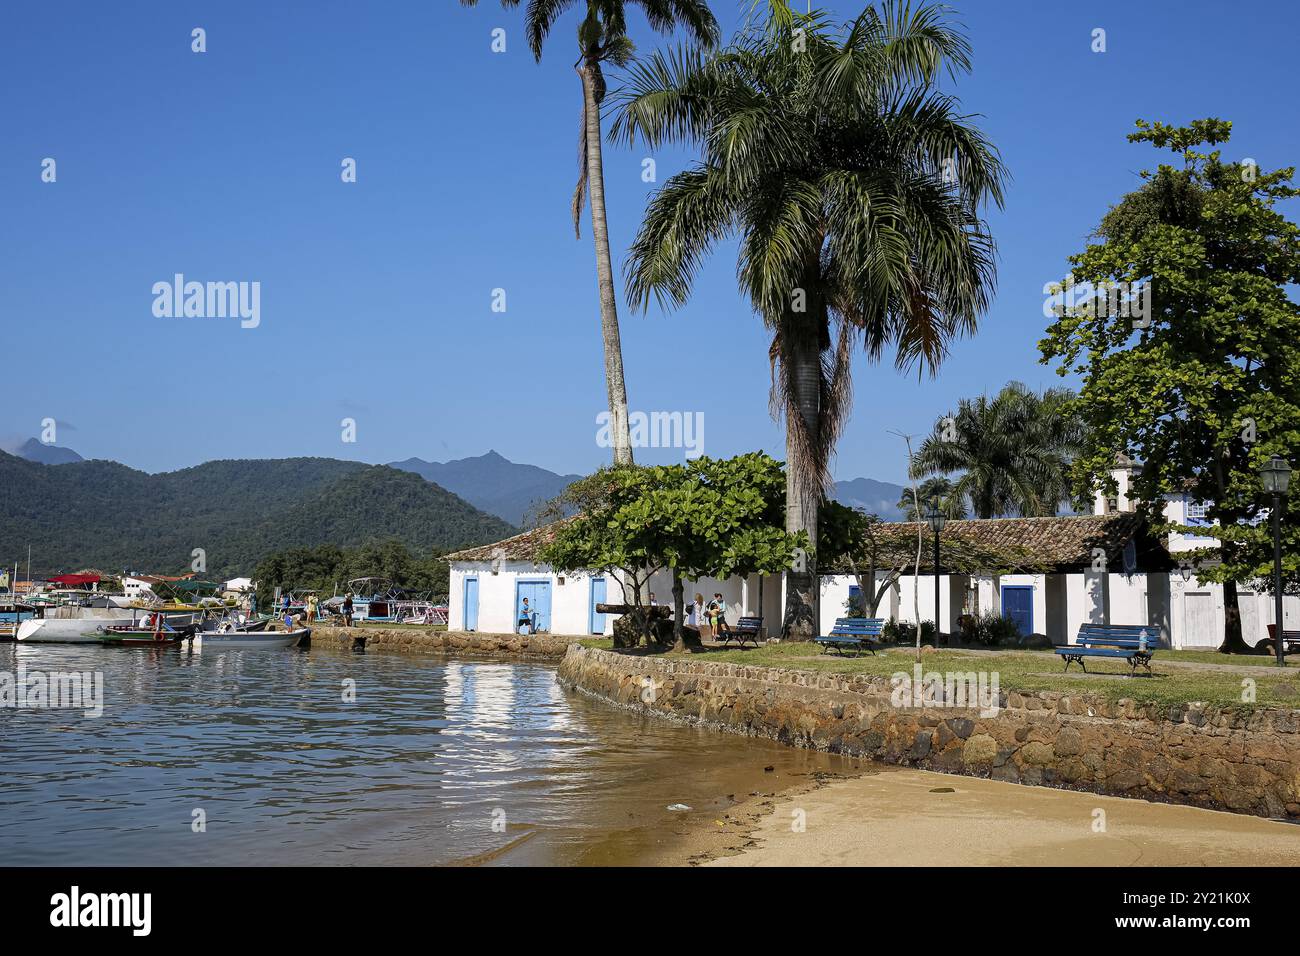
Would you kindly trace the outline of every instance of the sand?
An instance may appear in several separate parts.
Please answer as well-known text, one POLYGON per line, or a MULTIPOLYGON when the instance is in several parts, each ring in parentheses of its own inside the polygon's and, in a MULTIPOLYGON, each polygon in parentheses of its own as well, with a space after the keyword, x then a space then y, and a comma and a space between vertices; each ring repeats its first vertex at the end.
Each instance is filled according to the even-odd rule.
POLYGON ((714 866, 995 866, 1000 865, 1105 866, 1300 865, 1300 825, 1241 815, 892 767, 854 778, 833 780, 736 807, 724 828, 731 839, 719 840, 721 834, 700 836, 688 862, 714 866))

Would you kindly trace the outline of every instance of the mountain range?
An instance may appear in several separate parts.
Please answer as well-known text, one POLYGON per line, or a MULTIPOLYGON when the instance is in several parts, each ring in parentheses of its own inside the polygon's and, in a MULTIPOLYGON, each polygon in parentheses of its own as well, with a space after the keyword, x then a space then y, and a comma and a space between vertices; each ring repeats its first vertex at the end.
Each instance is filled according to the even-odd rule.
MULTIPOLYGON (((0 562, 25 553, 30 542, 43 570, 63 570, 91 566, 108 570, 127 567, 166 572, 189 567, 193 548, 205 548, 211 574, 246 572, 267 553, 285 548, 328 543, 349 546, 394 537, 418 552, 487 543, 528 525, 538 505, 553 499, 578 477, 508 460, 497 452, 442 463, 414 457, 385 466, 323 458, 213 461, 187 469, 153 475, 108 460, 87 461, 70 448, 43 444, 34 438, 14 447, 13 456, 0 451, 0 562)), ((897 521, 903 486, 866 478, 835 482, 833 495, 842 503, 897 521)))
POLYGON ((538 505, 543 504, 558 496, 568 485, 582 477, 575 474, 561 475, 536 466, 512 462, 491 449, 485 455, 444 462, 432 462, 414 458, 389 463, 391 467, 412 472, 453 492, 481 510, 502 518, 517 526, 526 526, 538 505))
POLYGON ((273 551, 331 543, 346 547, 395 538, 419 555, 490 542, 516 533, 516 526, 474 507, 446 489, 408 472, 383 466, 321 458, 215 461, 178 471, 152 475, 103 459, 46 465, 0 452, 0 563, 23 558, 31 544, 34 571, 69 571, 92 566, 109 572, 127 569, 168 573, 191 570, 195 548, 203 549, 207 576, 218 577, 250 572, 257 562, 273 551))

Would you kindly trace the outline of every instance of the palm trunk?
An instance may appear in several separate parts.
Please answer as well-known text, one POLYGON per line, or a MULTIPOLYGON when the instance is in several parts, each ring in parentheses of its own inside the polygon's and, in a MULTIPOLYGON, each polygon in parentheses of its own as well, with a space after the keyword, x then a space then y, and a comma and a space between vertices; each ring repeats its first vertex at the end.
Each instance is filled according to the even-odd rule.
POLYGON ((782 635, 789 640, 811 640, 817 633, 817 580, 815 560, 821 487, 819 477, 800 466, 807 456, 800 451, 797 430, 801 425, 805 434, 810 439, 817 435, 821 388, 820 356, 816 338, 804 335, 791 340, 785 361, 790 362, 793 408, 787 410, 786 530, 792 533, 805 532, 810 545, 802 565, 787 573, 786 604, 782 635))
POLYGON ((604 83, 598 62, 587 60, 578 68, 582 81, 584 96, 585 146, 586 179, 591 209, 592 231, 596 253, 601 322, 613 458, 615 464, 631 464, 633 460, 631 446, 620 332, 617 314, 604 192, 600 100, 603 95, 604 83))

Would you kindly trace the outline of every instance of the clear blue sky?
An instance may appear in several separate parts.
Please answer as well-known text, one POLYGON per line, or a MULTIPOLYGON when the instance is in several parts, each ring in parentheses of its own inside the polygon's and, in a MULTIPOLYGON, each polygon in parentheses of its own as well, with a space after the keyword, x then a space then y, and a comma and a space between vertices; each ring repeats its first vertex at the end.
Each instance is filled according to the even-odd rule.
MULTIPOLYGON (((63 423, 58 443, 155 472, 223 457, 334 456, 380 462, 414 455, 437 460, 496 451, 561 472, 590 470, 609 457, 594 441, 604 390, 592 243, 574 239, 567 212, 576 174, 580 89, 573 67, 575 14, 559 25, 539 66, 522 41, 522 12, 437 2, 91 2, 6 5, 0 24, 0 375, 4 396, 0 438, 35 436, 47 416, 63 423), (151 286, 180 272, 191 279, 260 281, 261 326, 242 330, 234 319, 155 318, 151 286), (358 183, 340 182, 342 158, 357 159, 358 183), (490 31, 505 27, 509 52, 493 54, 490 31), (206 28, 208 52, 191 53, 192 28, 206 28), (507 289, 507 313, 491 312, 491 289, 507 289), (342 443, 340 419, 357 420, 357 443, 342 443), (40 182, 43 158, 57 159, 57 183, 40 182)), ((1216 115, 1235 122, 1226 153, 1271 168, 1300 161, 1295 68, 1300 5, 1284 0, 1233 7, 1201 0, 1065 3, 1036 0, 955 3, 974 45, 975 72, 955 90, 998 145, 1013 175, 1006 211, 991 216, 1000 256, 998 296, 977 337, 958 343, 938 380, 900 376, 889 364, 856 368, 854 411, 839 448, 836 477, 903 478, 903 446, 888 430, 922 433, 958 399, 1019 379, 1038 387, 1058 380, 1036 361, 1045 283, 1060 277, 1109 203, 1134 186, 1155 153, 1123 141, 1138 116, 1175 122, 1216 115), (1090 52, 1093 28, 1107 30, 1107 53, 1090 52)), ((621 313, 630 407, 704 413, 706 454, 726 455, 761 447, 780 456, 783 436, 767 414, 767 334, 735 289, 734 250, 725 246, 706 268, 689 307, 671 315, 621 313)), ((651 188, 640 180, 644 152, 606 148, 613 255, 621 264, 651 188)), ((749 1, 719 0, 713 7, 729 34, 749 1)), ((660 182, 686 163, 682 153, 657 154, 660 182)), ((643 51, 662 42, 633 13, 634 37, 643 51)), ((640 451, 640 461, 668 461, 682 452, 640 451)), ((835 0, 827 8, 845 18, 861 5, 835 0)))

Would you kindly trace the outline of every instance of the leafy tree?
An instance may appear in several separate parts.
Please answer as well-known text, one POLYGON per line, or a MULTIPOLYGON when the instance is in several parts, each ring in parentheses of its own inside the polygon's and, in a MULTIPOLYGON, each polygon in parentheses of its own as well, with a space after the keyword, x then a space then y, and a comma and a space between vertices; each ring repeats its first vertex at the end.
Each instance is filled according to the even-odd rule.
POLYGON ((683 465, 606 468, 575 484, 557 504, 577 508, 577 516, 560 524, 552 540, 540 550, 539 559, 559 570, 571 572, 598 570, 617 580, 646 637, 650 637, 642 596, 653 574, 666 569, 673 577, 674 637, 679 648, 685 644, 683 581, 704 576, 719 577, 783 571, 791 566, 808 543, 804 536, 785 532, 780 500, 785 482, 780 464, 760 452, 727 459, 700 458, 683 465))
MULTIPOLYGON (((526 13, 526 32, 531 51, 540 63, 543 46, 557 20, 572 7, 586 8, 577 30, 578 61, 575 67, 582 82, 583 108, 579 139, 580 174, 571 205, 575 233, 580 235, 580 220, 585 195, 590 194, 592 229, 596 252, 598 285, 610 420, 610 432, 616 465, 632 463, 632 455, 626 393, 604 193, 601 110, 607 89, 602 64, 626 65, 633 54, 633 45, 627 34, 626 9, 639 7, 653 29, 665 35, 678 26, 683 27, 698 44, 714 45, 720 35, 715 18, 704 0, 529 0, 526 13)), ((501 0, 504 8, 517 7, 521 0, 501 0)), ((475 6, 478 0, 460 0, 464 6, 475 6)))
MULTIPOLYGON (((957 410, 941 419, 919 447, 912 464, 916 475, 959 473, 947 492, 950 499, 969 500, 977 518, 990 518, 1012 513, 1027 517, 1056 515, 1060 501, 1071 499, 1070 464, 1085 445, 1083 421, 1070 405, 1074 395, 1067 389, 1049 389, 1039 395, 1017 382, 1011 382, 992 398, 960 399, 957 410)), ((921 498, 927 498, 922 485, 921 498)))
MULTIPOLYGON (((1070 259, 1074 282, 1092 285, 1082 304, 1064 301, 1040 348, 1045 362, 1058 361, 1060 374, 1077 373, 1084 381, 1078 404, 1092 435, 1089 449, 1076 460, 1074 474, 1082 491, 1116 491, 1111 469, 1121 453, 1141 463, 1129 493, 1160 531, 1205 532, 1170 523, 1163 514, 1167 497, 1185 494, 1205 504, 1220 545, 1192 555, 1199 579, 1223 582, 1226 608, 1223 652, 1244 652, 1236 581, 1268 578, 1273 553, 1258 469, 1274 453, 1293 462, 1300 442, 1300 310, 1286 288, 1300 281, 1300 231, 1275 206, 1300 194, 1292 184, 1293 167, 1266 172, 1249 162, 1224 162, 1218 149, 1199 149, 1228 142, 1231 123, 1203 118, 1184 128, 1142 121, 1127 139, 1172 152, 1179 160, 1142 173, 1143 185, 1110 209, 1086 250, 1070 259)), ((1286 575, 1293 580, 1300 568, 1300 495, 1292 494, 1282 521, 1286 575)))
MULTIPOLYGON (((969 46, 936 6, 884 2, 837 30, 820 13, 800 14, 777 2, 766 22, 747 27, 727 49, 714 53, 696 50, 659 54, 633 66, 610 135, 629 143, 642 139, 652 147, 683 140, 699 144, 702 160, 668 181, 650 203, 629 260, 628 297, 635 307, 684 305, 704 256, 722 239, 739 238, 739 283, 771 334, 773 406, 786 425, 786 528, 817 540, 818 507, 829 481, 827 464, 849 407, 851 356, 859 346, 875 361, 892 346, 898 367, 937 369, 953 337, 971 331, 987 303, 994 271, 993 244, 977 208, 988 199, 1001 203, 1004 168, 982 134, 961 114, 956 100, 934 88, 938 76, 970 69, 969 46)), ((783 634, 807 639, 816 627, 816 570, 815 555, 788 576, 783 634)))

